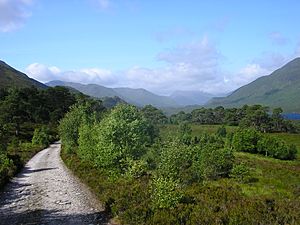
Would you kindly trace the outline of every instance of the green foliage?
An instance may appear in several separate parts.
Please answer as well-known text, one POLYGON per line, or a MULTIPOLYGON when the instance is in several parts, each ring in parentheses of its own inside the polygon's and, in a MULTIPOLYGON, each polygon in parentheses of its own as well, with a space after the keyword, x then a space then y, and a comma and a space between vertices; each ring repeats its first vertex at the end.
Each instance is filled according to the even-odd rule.
POLYGON ((176 206, 182 197, 182 192, 181 194, 180 188, 179 181, 169 177, 158 176, 153 179, 151 185, 151 193, 152 207, 155 209, 172 208, 176 206))
POLYGON ((233 137, 232 144, 233 149, 237 151, 240 151, 252 153, 257 153, 257 144, 261 137, 261 136, 260 132, 259 132, 254 129, 241 129, 236 132, 235 133, 233 137))
POLYGON ((187 123, 180 123, 179 128, 179 138, 180 142, 187 145, 191 144, 192 136, 192 132, 191 125, 187 123))
POLYGON ((164 115, 162 111, 156 108, 151 105, 147 105, 141 109, 141 111, 144 116, 150 123, 155 125, 162 124, 166 124, 168 121, 167 117, 164 115))
POLYGON ((79 131, 80 126, 84 123, 89 124, 99 121, 101 118, 102 113, 104 109, 100 102, 92 100, 87 99, 80 103, 72 106, 70 110, 60 122, 59 129, 60 136, 64 147, 64 150, 69 153, 74 153, 76 148, 78 147, 79 131))
POLYGON ((33 145, 39 145, 37 146, 47 147, 50 143, 50 137, 48 129, 45 127, 41 127, 43 128, 36 128, 33 135, 32 142, 33 145))
MULTIPOLYGON (((264 132, 296 132, 297 130, 294 124, 287 120, 283 119, 282 114, 282 108, 275 108, 270 115, 269 108, 261 105, 253 105, 251 106, 245 105, 240 108, 226 108, 219 106, 213 109, 211 108, 203 108, 195 109, 190 113, 186 113, 182 111, 176 114, 170 115, 170 123, 175 124, 186 123, 215 125, 215 124, 236 126, 238 125, 244 128, 253 128, 259 131, 264 132)), ((226 135, 223 134, 225 138, 226 135)))
POLYGON ((8 158, 6 154, 2 153, 0 153, 0 187, 7 182, 9 178, 13 176, 16 168, 15 167, 12 160, 8 158))
POLYGON ((89 161, 93 161, 95 156, 96 142, 96 138, 97 132, 96 134, 95 126, 91 124, 81 124, 79 131, 78 145, 77 154, 82 160, 89 161))
POLYGON ((268 107, 264 107, 260 105, 247 106, 247 105, 243 107, 245 110, 245 116, 241 121, 239 125, 243 128, 247 128, 251 127, 255 128, 255 129, 263 132, 267 132, 271 130, 271 119, 269 115, 268 116, 268 111, 269 111, 268 107))
POLYGON ((7 131, 4 126, 0 124, 0 154, 3 153, 5 153, 7 148, 7 136, 6 138, 7 131))
POLYGON ((127 165, 126 164, 127 170, 125 176, 127 176, 129 178, 138 178, 146 174, 148 166, 146 161, 142 159, 137 160, 127 159, 129 160, 125 160, 127 165))
POLYGON ((216 130, 216 135, 222 137, 226 137, 227 133, 227 131, 224 125, 220 127, 219 127, 217 131, 216 130))
POLYGON ((212 144, 209 145, 207 145, 197 154, 199 154, 198 161, 195 166, 195 168, 197 171, 199 177, 206 180, 211 179, 217 179, 223 177, 227 177, 229 174, 233 166, 234 161, 234 157, 233 153, 230 149, 224 148, 217 148, 219 147, 212 144))
POLYGON ((288 145, 280 139, 263 135, 259 132, 253 129, 241 129, 235 133, 233 137, 232 144, 233 149, 237 151, 247 152, 257 154, 255 153, 263 154, 274 158, 281 159, 291 160, 296 158, 297 152, 297 147, 294 145, 288 145))
POLYGON ((110 169, 114 168, 116 173, 124 173, 129 168, 134 169, 129 166, 127 162, 133 160, 139 160, 146 150, 146 147, 152 144, 157 135, 153 127, 134 106, 126 105, 118 105, 101 121, 90 128, 84 126, 80 129, 79 148, 80 155, 84 158, 93 160, 94 164, 99 167, 110 169), (89 130, 93 130, 94 135, 89 136, 89 130))
POLYGON ((179 179, 183 182, 188 182, 192 180, 193 179, 193 175, 190 170, 190 168, 193 162, 193 149, 183 144, 182 144, 175 141, 167 143, 166 143, 162 146, 159 165, 158 164, 157 172, 160 176, 173 178, 174 179, 179 179))
POLYGON ((230 177, 237 180, 237 181, 245 183, 250 181, 251 176, 250 169, 250 168, 243 163, 239 163, 241 164, 234 165, 230 173, 230 177))
POLYGON ((296 146, 292 144, 293 145, 288 145, 287 143, 282 140, 272 137, 265 136, 258 141, 257 148, 258 153, 275 158, 280 159, 291 160, 296 158, 297 150, 296 146))

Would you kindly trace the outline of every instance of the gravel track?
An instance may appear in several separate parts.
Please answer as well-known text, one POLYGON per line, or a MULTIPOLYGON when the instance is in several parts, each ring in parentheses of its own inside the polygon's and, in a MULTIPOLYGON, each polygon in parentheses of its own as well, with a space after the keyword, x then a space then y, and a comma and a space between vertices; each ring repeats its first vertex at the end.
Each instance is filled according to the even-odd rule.
POLYGON ((109 224, 106 216, 101 205, 97 202, 96 198, 85 185, 80 182, 65 166, 60 157, 60 153, 61 147, 60 143, 55 143, 48 148, 43 150, 35 155, 26 165, 22 171, 10 182, 0 194, 0 224, 66 224, 74 225, 79 224, 109 224))

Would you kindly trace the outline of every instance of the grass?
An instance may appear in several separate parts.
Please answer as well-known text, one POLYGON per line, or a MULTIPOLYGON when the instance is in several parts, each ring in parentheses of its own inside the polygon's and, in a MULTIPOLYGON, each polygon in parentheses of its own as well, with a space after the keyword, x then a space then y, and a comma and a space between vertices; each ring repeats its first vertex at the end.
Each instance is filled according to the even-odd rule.
MULTIPOLYGON (((261 196, 273 198, 299 198, 300 201, 300 134, 278 133, 272 133, 268 134, 265 134, 279 138, 291 144, 295 144, 298 150, 297 159, 292 161, 269 158, 264 156, 240 152, 235 153, 237 163, 242 162, 251 168, 252 176, 254 182, 243 184, 238 182, 238 184, 242 189, 243 193, 249 196, 256 197, 261 196)), ((192 125, 192 136, 199 136, 204 133, 214 134, 221 125, 192 125)), ((178 125, 168 125, 160 128, 162 139, 172 136, 177 135, 178 125)), ((227 132, 233 132, 239 127, 230 126, 226 126, 227 132)))

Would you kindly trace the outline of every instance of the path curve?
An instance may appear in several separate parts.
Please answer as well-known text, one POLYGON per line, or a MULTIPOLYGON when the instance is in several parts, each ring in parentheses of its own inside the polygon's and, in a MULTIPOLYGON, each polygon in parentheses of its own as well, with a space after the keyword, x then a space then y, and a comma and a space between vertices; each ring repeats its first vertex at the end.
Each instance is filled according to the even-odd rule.
POLYGON ((60 153, 61 147, 60 143, 55 143, 48 148, 43 150, 35 155, 26 165, 22 171, 10 182, 0 194, 0 224, 67 224, 74 225, 78 224, 82 225, 87 224, 109 224, 103 211, 103 207, 98 203, 95 196, 89 191, 87 187, 78 180, 65 166, 60 157, 60 153))

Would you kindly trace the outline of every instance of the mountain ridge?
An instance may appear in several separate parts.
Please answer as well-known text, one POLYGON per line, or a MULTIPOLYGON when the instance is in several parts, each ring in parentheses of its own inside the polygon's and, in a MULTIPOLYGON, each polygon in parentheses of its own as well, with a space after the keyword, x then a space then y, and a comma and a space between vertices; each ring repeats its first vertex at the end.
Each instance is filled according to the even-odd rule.
POLYGON ((68 86, 74 88, 83 93, 97 98, 110 97, 118 97, 124 100, 125 102, 136 105, 141 107, 150 104, 156 107, 176 107, 179 105, 167 96, 163 96, 157 95, 145 89, 141 88, 136 89, 123 87, 117 88, 110 88, 96 84, 82 84, 70 82, 58 81, 51 81, 45 84, 51 86, 68 86))
POLYGON ((221 105, 225 107, 237 107, 241 106, 245 104, 261 104, 269 106, 272 108, 278 107, 282 107, 285 112, 300 112, 300 58, 296 58, 289 62, 280 68, 276 70, 269 75, 264 76, 260 77, 252 82, 241 87, 237 89, 233 92, 229 96, 221 98, 214 98, 205 106, 209 107, 213 107, 221 105))
POLYGON ((3 61, 0 60, 0 88, 18 87, 20 88, 25 87, 29 87, 34 86, 38 88, 46 88, 48 87, 44 84, 39 82, 27 76, 26 74, 19 71, 9 65, 3 61))

